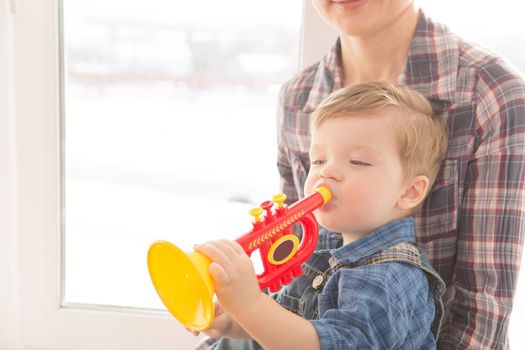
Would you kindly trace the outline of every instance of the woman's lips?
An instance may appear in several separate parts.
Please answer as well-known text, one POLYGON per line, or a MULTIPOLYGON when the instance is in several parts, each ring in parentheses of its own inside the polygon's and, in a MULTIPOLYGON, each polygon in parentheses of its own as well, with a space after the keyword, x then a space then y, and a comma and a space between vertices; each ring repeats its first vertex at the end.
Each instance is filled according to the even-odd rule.
POLYGON ((361 6, 366 0, 336 0, 332 0, 331 3, 336 7, 342 10, 354 10, 361 6))

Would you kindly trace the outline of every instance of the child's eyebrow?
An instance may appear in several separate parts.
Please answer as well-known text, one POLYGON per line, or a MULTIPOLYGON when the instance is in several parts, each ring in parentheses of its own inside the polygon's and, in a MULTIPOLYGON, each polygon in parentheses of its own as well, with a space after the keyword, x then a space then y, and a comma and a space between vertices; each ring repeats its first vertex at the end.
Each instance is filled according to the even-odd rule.
MULTIPOLYGON (((367 145, 357 144, 349 144, 344 146, 347 150, 356 151, 360 151, 372 153, 379 156, 383 156, 383 153, 367 145)), ((318 144, 311 144, 310 147, 309 153, 310 151, 310 153, 318 151, 318 150, 323 148, 322 145, 318 144)))
POLYGON ((382 155, 383 153, 369 146, 365 145, 356 144, 352 144, 348 146, 348 149, 354 150, 371 152, 378 155, 382 155))

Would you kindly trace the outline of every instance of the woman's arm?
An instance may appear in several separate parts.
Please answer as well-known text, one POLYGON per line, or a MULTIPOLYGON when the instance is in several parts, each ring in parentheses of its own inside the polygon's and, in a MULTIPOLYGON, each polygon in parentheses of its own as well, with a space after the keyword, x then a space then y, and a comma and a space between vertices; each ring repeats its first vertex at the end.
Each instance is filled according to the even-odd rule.
POLYGON ((457 282, 454 300, 452 306, 452 319, 440 341, 440 348, 502 348, 506 346, 508 325, 522 253, 525 227, 525 87, 520 79, 503 68, 497 61, 480 71, 478 86, 477 125, 476 135, 481 139, 468 166, 459 211, 459 225, 455 271, 457 282))

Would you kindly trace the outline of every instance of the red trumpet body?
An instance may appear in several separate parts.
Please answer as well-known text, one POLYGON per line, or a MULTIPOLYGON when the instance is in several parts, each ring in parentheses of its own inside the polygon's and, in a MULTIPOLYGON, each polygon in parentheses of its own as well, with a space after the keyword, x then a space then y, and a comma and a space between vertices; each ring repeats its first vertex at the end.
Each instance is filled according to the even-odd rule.
MULTIPOLYGON (((301 264, 314 252, 318 237, 318 227, 313 212, 331 199, 331 192, 322 185, 311 195, 288 207, 284 204, 285 196, 281 194, 273 197, 273 201, 263 202, 259 208, 254 208, 249 212, 254 216, 253 229, 236 240, 250 256, 254 251, 259 250, 264 271, 257 276, 260 289, 268 289, 272 292, 278 291, 282 286, 291 282, 293 278, 302 274, 301 264), (300 223, 303 229, 301 241, 293 232, 294 223, 300 223), (274 202, 278 205, 273 209, 274 202)), ((212 324, 215 312, 213 302, 214 286, 208 271, 210 260, 196 251, 186 253, 170 242, 158 241, 152 244, 148 251, 148 270, 154 286, 159 296, 172 315, 188 328, 198 331, 205 330, 212 324)))
POLYGON ((267 288, 272 292, 278 291, 282 286, 291 282, 293 278, 302 275, 302 263, 308 259, 316 247, 318 236, 318 225, 312 212, 322 206, 332 197, 327 187, 321 186, 311 195, 289 206, 284 205, 285 195, 275 195, 272 201, 263 202, 260 208, 253 209, 251 213, 255 218, 251 231, 236 239, 248 255, 259 249, 264 271, 258 278, 259 285, 262 290, 267 288), (292 226, 299 222, 302 226, 302 241, 294 234, 292 226), (264 216, 261 220, 260 215, 264 212, 264 216), (277 204, 275 210, 273 201, 277 204))

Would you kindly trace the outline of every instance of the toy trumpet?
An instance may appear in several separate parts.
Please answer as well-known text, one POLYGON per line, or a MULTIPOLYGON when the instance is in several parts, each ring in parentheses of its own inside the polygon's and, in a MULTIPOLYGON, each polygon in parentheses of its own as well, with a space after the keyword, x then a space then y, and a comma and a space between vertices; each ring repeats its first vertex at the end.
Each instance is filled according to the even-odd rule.
MULTIPOLYGON (((320 186, 313 194, 287 207, 284 203, 286 196, 282 194, 275 195, 272 200, 263 202, 259 207, 253 209, 249 212, 254 218, 252 230, 243 235, 236 240, 249 256, 259 248, 264 271, 257 276, 259 288, 277 292, 282 286, 291 282, 293 278, 299 276, 303 273, 301 265, 314 251, 318 237, 318 226, 312 211, 321 207, 331 199, 331 193, 326 187, 320 186), (293 232, 294 223, 301 223, 303 231, 301 242, 293 232), (277 205, 274 209, 274 201, 277 205)), ((214 306, 213 302, 214 286, 208 271, 210 260, 200 253, 193 251, 186 253, 168 241, 156 241, 150 247, 148 253, 148 266, 150 277, 159 296, 172 315, 188 328, 197 331, 205 330, 212 325, 214 317, 214 306)))

